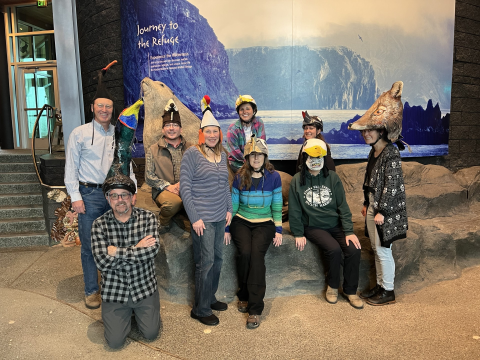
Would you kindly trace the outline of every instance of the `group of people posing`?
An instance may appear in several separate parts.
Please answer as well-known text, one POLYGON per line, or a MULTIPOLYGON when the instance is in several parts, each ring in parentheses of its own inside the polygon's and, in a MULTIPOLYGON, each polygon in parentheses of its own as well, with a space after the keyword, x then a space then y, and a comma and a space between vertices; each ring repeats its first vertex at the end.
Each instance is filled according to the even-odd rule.
MULTIPOLYGON (((271 244, 279 247, 282 243, 282 184, 280 175, 269 161, 264 124, 256 115, 258 106, 250 95, 239 96, 235 105, 239 118, 227 131, 227 152, 222 147, 223 134, 209 104, 208 95, 201 100, 203 116, 197 144, 193 145, 183 137, 180 113, 172 100, 165 107, 161 137, 146 152, 146 183, 152 187, 152 197, 160 209, 159 221, 146 210, 135 208, 136 181, 127 177, 113 181, 105 181, 105 169, 113 157, 110 120, 113 102, 105 94, 93 100, 94 121, 73 131, 68 143, 65 182, 72 201, 73 210, 78 211, 85 287, 85 303, 88 308, 98 308, 101 304, 107 342, 112 347, 122 346, 130 329, 132 310, 145 338, 156 338, 159 330, 159 305, 157 284, 154 272, 154 260, 159 248, 158 235, 168 231, 174 215, 184 208, 190 222, 195 266, 195 294, 191 317, 206 325, 217 325, 220 321, 213 311, 227 311, 228 305, 216 299, 223 258, 223 246, 233 242, 237 249, 238 311, 248 314, 246 325, 249 329, 258 328, 263 310, 266 287, 265 256, 271 244), (96 267, 102 274, 101 302, 98 296, 96 267), (234 182, 230 187, 229 176, 232 172, 234 182)), ((399 152, 388 139, 385 128, 371 128, 360 131, 366 143, 372 146, 364 180, 365 201, 362 209, 375 257, 377 280, 374 287, 357 294, 361 245, 353 230, 352 217, 341 180, 336 173, 330 147, 322 136, 323 120, 304 112, 303 117, 304 143, 299 154, 296 173, 290 184, 288 209, 290 226, 298 250, 302 251, 309 242, 319 246, 326 261, 326 300, 333 304, 337 302, 340 287, 354 309, 363 309, 365 301, 373 306, 395 303, 394 284, 395 266, 391 248, 392 241, 406 236, 406 215, 404 186, 399 152), (340 284, 340 267, 343 266, 343 284, 340 284)))

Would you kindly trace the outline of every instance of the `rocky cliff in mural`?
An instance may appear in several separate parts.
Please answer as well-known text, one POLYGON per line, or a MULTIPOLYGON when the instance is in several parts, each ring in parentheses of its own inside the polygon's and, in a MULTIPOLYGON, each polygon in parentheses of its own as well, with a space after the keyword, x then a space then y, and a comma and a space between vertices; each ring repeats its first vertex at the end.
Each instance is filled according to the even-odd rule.
POLYGON ((378 93, 374 71, 370 63, 351 50, 345 47, 330 47, 314 49, 304 46, 286 47, 256 47, 227 50, 230 61, 230 74, 240 93, 248 93, 254 95, 261 109, 279 110, 290 109, 366 109, 377 99, 378 93))
POLYGON ((217 37, 205 18, 200 15, 197 8, 185 0, 146 0, 142 1, 122 0, 122 31, 123 67, 126 105, 136 101, 140 93, 140 82, 146 76, 155 81, 160 81, 167 85, 183 103, 197 115, 201 115, 199 101, 206 92, 214 99, 214 106, 221 118, 231 116, 235 113, 234 106, 238 91, 229 74, 228 67, 228 57, 223 44, 218 41, 217 37), (127 9, 136 9, 128 12, 127 9))

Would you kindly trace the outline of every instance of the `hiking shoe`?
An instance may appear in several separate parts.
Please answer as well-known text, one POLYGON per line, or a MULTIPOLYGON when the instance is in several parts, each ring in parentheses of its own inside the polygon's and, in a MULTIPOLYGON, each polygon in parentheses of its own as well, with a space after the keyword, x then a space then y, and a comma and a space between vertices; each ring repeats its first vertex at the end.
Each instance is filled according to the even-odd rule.
POLYGON ((96 309, 100 307, 101 305, 101 298, 99 292, 92 294, 85 297, 85 304, 88 309, 96 309))
POLYGON ((364 303, 363 301, 358 295, 354 294, 352 295, 346 295, 349 301, 351 306, 357 309, 363 309, 364 307, 364 303))
POLYGON ((359 296, 359 297, 363 299, 367 299, 375 295, 380 291, 381 287, 380 285, 376 284, 376 286, 370 289, 367 289, 361 292, 359 296))
POLYGON ((248 311, 248 302, 246 301, 238 301, 237 306, 238 311, 242 313, 247 313, 248 311))
POLYGON ((326 301, 332 304, 338 303, 337 302, 338 298, 338 289, 334 289, 329 286, 327 287, 326 296, 326 301))
POLYGON ((371 297, 366 300, 369 305, 378 306, 391 304, 395 303, 395 297, 394 290, 389 291, 382 288, 381 286, 381 290, 375 295, 371 297))
POLYGON ((246 325, 247 329, 254 329, 259 327, 260 323, 260 315, 249 315, 247 319, 246 325))

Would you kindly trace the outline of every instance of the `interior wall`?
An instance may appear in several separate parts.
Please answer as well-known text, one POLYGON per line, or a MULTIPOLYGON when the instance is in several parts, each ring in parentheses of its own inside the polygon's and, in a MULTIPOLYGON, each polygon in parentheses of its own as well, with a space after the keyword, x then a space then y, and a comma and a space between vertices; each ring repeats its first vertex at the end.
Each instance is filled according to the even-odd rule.
MULTIPOLYGON (((454 43, 452 97, 449 149, 449 155, 435 159, 429 158, 420 158, 414 159, 424 163, 435 163, 444 165, 453 170, 476 165, 480 166, 480 9, 479 0, 456 0, 455 9, 455 33, 454 43)), ((120 0, 77 0, 77 12, 84 101, 86 105, 86 114, 91 114, 88 106, 97 86, 94 80, 97 71, 115 59, 120 63, 110 70, 106 79, 115 99, 117 108, 123 108, 123 84, 120 13, 120 0)))
POLYGON ((452 98, 449 143, 449 154, 446 158, 446 166, 453 170, 480 165, 480 44, 480 3, 476 0, 456 0, 455 19, 455 29, 453 63, 452 98))

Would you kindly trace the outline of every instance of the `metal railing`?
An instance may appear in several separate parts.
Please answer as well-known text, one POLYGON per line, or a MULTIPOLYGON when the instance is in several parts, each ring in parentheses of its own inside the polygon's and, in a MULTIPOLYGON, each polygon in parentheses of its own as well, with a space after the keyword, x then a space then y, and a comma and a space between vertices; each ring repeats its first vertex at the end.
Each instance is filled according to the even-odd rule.
POLYGON ((39 121, 42 115, 45 110, 47 111, 47 124, 48 136, 49 154, 52 154, 52 136, 51 129, 50 120, 55 118, 55 114, 56 110, 55 108, 47 104, 45 104, 41 109, 41 110, 37 116, 34 126, 32 130, 32 139, 31 146, 33 162, 37 176, 39 181, 42 186, 47 187, 51 189, 66 189, 66 186, 56 186, 45 184, 42 180, 38 168, 35 151, 35 135, 38 127, 39 121))

